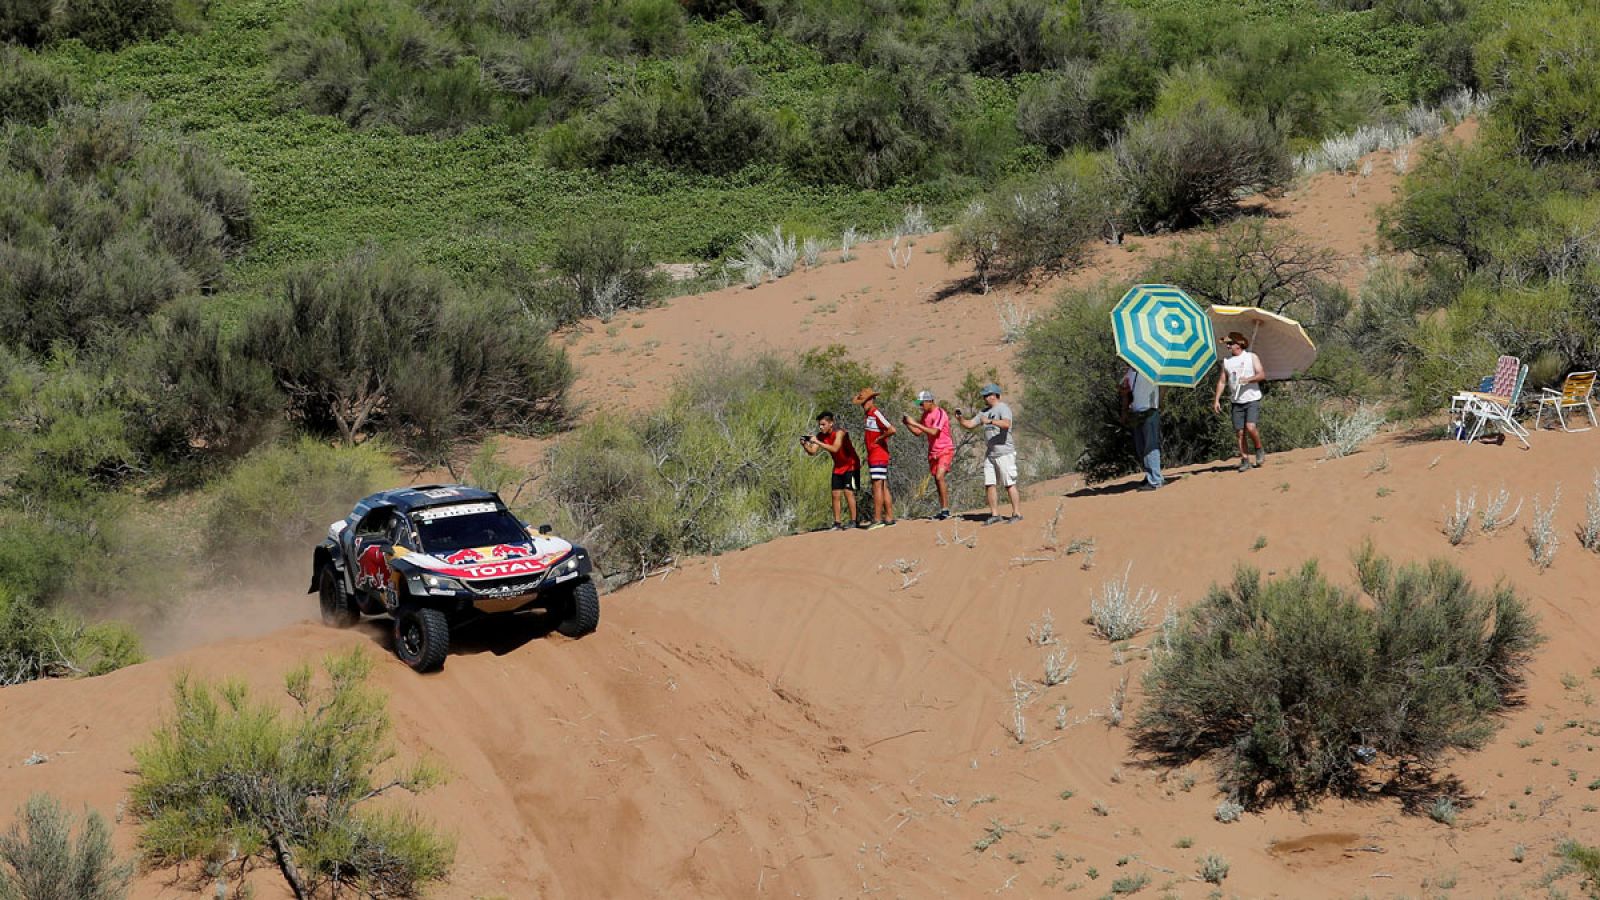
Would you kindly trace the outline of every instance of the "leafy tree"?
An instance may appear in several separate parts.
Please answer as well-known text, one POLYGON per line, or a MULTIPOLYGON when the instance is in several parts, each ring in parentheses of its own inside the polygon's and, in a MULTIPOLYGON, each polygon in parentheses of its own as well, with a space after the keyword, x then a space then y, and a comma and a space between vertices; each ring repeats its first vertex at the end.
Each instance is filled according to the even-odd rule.
POLYGON ((139 844, 145 859, 159 865, 199 859, 223 869, 235 865, 241 877, 251 866, 266 862, 276 866, 297 898, 352 889, 374 897, 411 897, 446 875, 454 857, 454 844, 405 812, 372 810, 368 801, 398 789, 417 794, 440 780, 438 771, 423 762, 395 771, 392 728, 383 693, 366 684, 372 668, 371 655, 357 650, 325 659, 320 685, 307 664, 285 677, 285 688, 294 705, 286 716, 277 704, 255 701, 242 683, 207 684, 182 675, 174 685, 174 716, 133 752, 139 773, 131 793, 131 811, 145 823, 139 844))

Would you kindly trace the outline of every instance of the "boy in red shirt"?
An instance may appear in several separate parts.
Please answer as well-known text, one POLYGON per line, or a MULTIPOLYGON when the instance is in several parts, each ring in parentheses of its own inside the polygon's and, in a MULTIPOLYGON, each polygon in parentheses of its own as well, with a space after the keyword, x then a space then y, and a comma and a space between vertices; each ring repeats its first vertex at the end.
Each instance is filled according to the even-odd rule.
POLYGON ((830 412, 823 412, 817 417, 818 433, 801 437, 803 449, 811 456, 824 451, 829 453, 833 461, 831 486, 832 492, 833 530, 842 530, 848 528, 840 519, 841 502, 847 502, 852 526, 858 521, 856 492, 859 488, 860 461, 849 435, 844 430, 836 428, 834 415, 830 412))
POLYGON ((902 420, 913 433, 927 438, 930 474, 936 483, 941 509, 933 518, 939 521, 951 518, 946 477, 953 463, 954 445, 950 430, 950 422, 948 414, 934 402, 934 394, 924 389, 917 397, 922 409, 921 423, 915 422, 907 415, 902 420))
POLYGON ((874 402, 878 392, 870 388, 863 388, 855 395, 853 402, 862 407, 865 417, 865 440, 869 478, 872 488, 874 508, 874 521, 869 530, 895 524, 893 508, 888 482, 888 470, 890 458, 887 442, 897 431, 874 402))

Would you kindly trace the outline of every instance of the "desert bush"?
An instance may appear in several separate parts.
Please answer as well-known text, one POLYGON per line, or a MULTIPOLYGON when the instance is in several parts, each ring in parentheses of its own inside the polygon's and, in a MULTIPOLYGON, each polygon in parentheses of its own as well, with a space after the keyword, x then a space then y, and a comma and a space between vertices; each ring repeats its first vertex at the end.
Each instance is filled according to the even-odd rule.
POLYGON ((1315 246, 1287 228, 1256 219, 1246 219, 1227 224, 1203 240, 1191 242, 1149 263, 1150 273, 1165 283, 1179 285, 1200 303, 1257 307, 1293 317, 1310 327, 1338 318, 1343 309, 1323 309, 1332 295, 1340 267, 1340 258, 1329 250, 1315 246))
POLYGON ((558 235, 546 269, 528 270, 518 261, 508 262, 504 280, 527 310, 559 327, 590 316, 606 321, 622 310, 648 306, 658 294, 660 283, 643 243, 627 223, 602 219, 577 222, 558 235))
POLYGON ((945 250, 948 259, 970 261, 980 282, 986 287, 993 282, 1023 279, 1036 274, 1070 271, 1085 264, 1091 242, 1113 231, 1116 214, 1107 199, 1108 177, 1100 161, 1091 157, 1068 162, 1050 174, 1001 186, 986 197, 973 203, 956 225, 945 250))
POLYGON ((47 678, 100 675, 143 660, 138 639, 127 627, 114 623, 89 625, 72 612, 46 606, 41 602, 10 591, 0 584, 0 686, 47 678))
POLYGON ((280 871, 298 896, 349 888, 369 896, 412 897, 447 874, 454 857, 454 843, 411 815, 392 806, 378 812, 368 802, 399 788, 414 795, 438 782, 440 773, 424 762, 393 772, 394 744, 384 694, 366 683, 372 668, 372 656, 358 649, 323 660, 323 679, 316 679, 309 664, 288 673, 284 688, 294 704, 286 715, 279 705, 254 699, 242 682, 206 683, 181 675, 173 688, 174 714, 134 754, 138 772, 128 809, 144 823, 139 846, 146 861, 161 865, 197 860, 216 866, 236 865, 242 873, 254 864, 270 864, 280 871))
POLYGON ((1380 211, 1379 235, 1391 249, 1414 254, 1425 260, 1460 265, 1470 272, 1491 267, 1500 248, 1517 229, 1543 218, 1541 207, 1546 198, 1560 191, 1551 173, 1540 171, 1490 142, 1464 146, 1449 142, 1428 145, 1419 164, 1405 177, 1394 203, 1380 211))
POLYGON ((1177 115, 1148 116, 1133 124, 1113 147, 1117 180, 1128 204, 1128 221, 1144 230, 1170 229, 1218 219, 1233 211, 1242 196, 1284 186, 1293 172, 1284 140, 1270 124, 1202 99, 1177 115))
POLYGON ((164 134, 147 123, 142 108, 130 104, 94 108, 69 105, 44 125, 0 131, 0 330, 8 341, 42 354, 58 343, 82 346, 95 337, 138 325, 163 303, 187 291, 217 287, 226 261, 241 251, 251 235, 249 185, 197 146, 164 134))
POLYGON ((95 50, 114 50, 131 43, 158 38, 173 29, 178 22, 173 0, 62 0, 56 3, 45 0, 16 0, 0 8, 0 40, 34 46, 53 40, 77 39, 95 50))
POLYGON ((785 233, 781 226, 774 226, 770 234, 763 232, 751 232, 744 236, 738 249, 728 263, 731 268, 743 272, 746 283, 752 286, 759 284, 770 278, 775 279, 784 277, 793 272, 799 256, 794 235, 785 233))
POLYGON ((0 349, 0 419, 9 425, 0 436, 0 448, 9 452, 9 461, 0 471, 0 484, 37 503, 86 503, 96 492, 126 484, 147 473, 146 458, 139 441, 136 397, 130 384, 96 360, 81 358, 77 351, 61 348, 43 361, 32 359, 26 352, 0 349))
POLYGON ((1363 604, 1353 591, 1331 584, 1312 562, 1292 574, 1264 582, 1255 570, 1240 568, 1230 586, 1214 586, 1201 602, 1186 610, 1169 652, 1157 655, 1145 679, 1146 701, 1137 723, 1140 746, 1170 764, 1214 757, 1221 787, 1247 808, 1285 797, 1304 807, 1326 792, 1350 796, 1367 791, 1366 767, 1375 758, 1396 785, 1410 785, 1446 752, 1476 748, 1494 731, 1496 713, 1514 701, 1529 657, 1540 638, 1525 604, 1508 586, 1482 592, 1446 561, 1397 567, 1377 556, 1369 544, 1357 555, 1357 571, 1372 604, 1363 604))
POLYGON ((1556 849, 1557 855, 1574 866, 1581 873, 1584 885, 1593 897, 1600 893, 1600 848, 1590 846, 1570 838, 1561 842, 1556 849))
POLYGON ((1074 30, 1079 24, 1066 8, 1041 0, 977 0, 964 6, 963 13, 967 66, 973 72, 993 76, 1010 76, 1055 68, 1070 53, 1074 30))
POLYGON ((790 150, 790 165, 809 179, 824 184, 850 184, 867 190, 930 174, 953 132, 952 118, 962 99, 953 88, 904 72, 865 71, 852 76, 838 87, 829 103, 812 124, 808 135, 790 150))
POLYGON ((266 561, 278 554, 298 553, 324 535, 329 523, 344 518, 354 499, 400 482, 389 457, 381 447, 371 443, 355 447, 333 447, 306 437, 293 442, 265 447, 250 454, 220 478, 209 492, 207 518, 208 551, 218 559, 250 556, 266 561))
POLYGON ((1095 69, 1086 63, 1074 61, 1033 81, 1018 97, 1017 128, 1033 142, 1057 152, 1077 146, 1096 143, 1101 137, 1095 130, 1097 125, 1093 116, 1095 69))
POLYGON ((726 50, 712 47, 673 66, 670 77, 644 82, 612 98, 576 129, 571 140, 557 144, 555 160, 567 165, 613 166, 643 161, 713 173, 731 172, 764 159, 776 149, 777 131, 769 116, 755 102, 753 76, 744 68, 730 62, 726 50))
POLYGON ((1521 15, 1510 17, 1477 48, 1479 79, 1497 97, 1494 118, 1508 126, 1520 151, 1532 157, 1589 156, 1600 150, 1600 106, 1594 99, 1600 92, 1600 52, 1592 38, 1600 27, 1600 9, 1579 0, 1549 0, 1521 15))
POLYGON ((1101 591, 1091 597, 1089 622, 1101 637, 1113 643, 1130 639, 1149 626, 1151 615, 1159 596, 1141 585, 1136 591, 1130 590, 1131 562, 1120 579, 1114 578, 1104 582, 1101 591))
POLYGON ((34 126, 41 125, 72 97, 72 88, 69 80, 40 58, 11 46, 0 45, 0 123, 15 123, 34 126))
POLYGON ((74 841, 75 818, 48 794, 34 794, 17 812, 15 822, 0 839, 0 900, 121 900, 126 896, 134 868, 130 864, 118 861, 111 840, 110 828, 98 812, 88 811, 74 841))
POLYGON ((1198 874, 1202 881, 1213 884, 1220 885, 1229 873, 1231 867, 1227 859, 1219 854, 1213 853, 1207 853, 1199 863, 1198 874))
POLYGON ((1280 132, 1291 137, 1317 137, 1349 125, 1367 111, 1353 86, 1360 83, 1348 64, 1324 47, 1325 39, 1312 29, 1286 22, 1254 24, 1231 31, 1209 66, 1226 89, 1231 102, 1246 112, 1263 115, 1280 132))
POLYGON ((1323 418, 1323 429, 1318 437, 1323 446, 1325 459, 1343 458, 1356 452, 1376 435, 1384 420, 1382 412, 1373 406, 1363 403, 1345 414, 1324 413, 1323 418))
POLYGON ((1560 485, 1556 486, 1548 506, 1543 505, 1540 497, 1536 495, 1533 502, 1533 514, 1532 521, 1527 529, 1527 541, 1530 551, 1532 562, 1541 570, 1547 569, 1552 563, 1560 544, 1560 538, 1554 525, 1554 516, 1560 500, 1560 485))
POLYGON ((280 425, 284 400, 267 365, 242 353, 237 335, 227 334, 216 316, 207 316, 199 301, 180 301, 165 314, 154 317, 149 335, 129 349, 128 364, 120 370, 121 377, 146 388, 144 444, 155 457, 171 462, 200 456, 234 459, 270 438, 280 425))
POLYGON ((288 410, 312 432, 336 433, 348 444, 381 426, 426 459, 439 459, 455 439, 495 428, 525 432, 562 421, 564 396, 573 374, 563 352, 550 345, 544 323, 504 295, 491 290, 466 295, 436 273, 363 250, 329 267, 303 267, 287 275, 284 302, 258 312, 246 325, 240 346, 245 356, 268 366, 287 397, 288 410))

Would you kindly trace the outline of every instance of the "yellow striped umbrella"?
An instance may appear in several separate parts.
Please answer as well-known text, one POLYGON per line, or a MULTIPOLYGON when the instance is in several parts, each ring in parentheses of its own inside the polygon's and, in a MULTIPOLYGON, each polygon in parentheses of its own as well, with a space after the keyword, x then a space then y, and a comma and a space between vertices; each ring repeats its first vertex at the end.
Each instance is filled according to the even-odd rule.
POLYGON ((1137 285, 1128 291, 1111 312, 1118 355, 1138 371, 1159 385, 1192 387, 1199 383, 1217 360, 1214 334, 1211 322, 1198 304, 1179 288, 1166 285, 1137 285))
POLYGON ((1256 353, 1268 380, 1282 380, 1291 378, 1309 368, 1317 358, 1318 350, 1298 321, 1260 308, 1214 305, 1207 312, 1215 330, 1219 335, 1235 330, 1250 339, 1249 350, 1256 353))

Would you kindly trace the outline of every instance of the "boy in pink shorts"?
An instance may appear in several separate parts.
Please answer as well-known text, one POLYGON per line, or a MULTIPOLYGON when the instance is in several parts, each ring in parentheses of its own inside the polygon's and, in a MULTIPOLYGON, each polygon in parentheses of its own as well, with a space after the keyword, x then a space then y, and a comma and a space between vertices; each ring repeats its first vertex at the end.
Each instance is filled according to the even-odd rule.
POLYGON ((903 421, 912 432, 927 438, 930 474, 936 483, 941 509, 933 518, 939 521, 951 518, 946 477, 953 463, 954 445, 950 430, 950 422, 948 414, 936 404, 932 391, 924 390, 919 393, 918 398, 922 411, 921 422, 915 422, 908 416, 903 416, 903 421))

